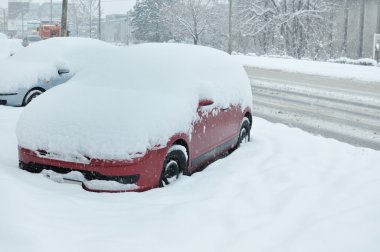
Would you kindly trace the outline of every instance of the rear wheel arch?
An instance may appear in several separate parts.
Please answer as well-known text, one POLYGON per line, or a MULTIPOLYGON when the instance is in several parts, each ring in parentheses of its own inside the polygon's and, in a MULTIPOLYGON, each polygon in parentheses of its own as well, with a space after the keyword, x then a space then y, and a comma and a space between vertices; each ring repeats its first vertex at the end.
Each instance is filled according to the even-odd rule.
POLYGON ((248 118, 248 119, 250 123, 250 127, 252 127, 252 114, 250 112, 246 112, 244 116, 244 117, 248 118))

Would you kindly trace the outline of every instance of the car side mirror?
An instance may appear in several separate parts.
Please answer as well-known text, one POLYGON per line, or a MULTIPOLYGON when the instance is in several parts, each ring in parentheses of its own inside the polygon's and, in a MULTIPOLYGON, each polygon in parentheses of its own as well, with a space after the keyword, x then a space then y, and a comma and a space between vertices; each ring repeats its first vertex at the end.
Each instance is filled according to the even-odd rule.
POLYGON ((69 73, 71 71, 68 69, 63 69, 65 68, 61 69, 58 69, 58 74, 60 75, 69 73))
POLYGON ((215 103, 213 102, 215 101, 208 99, 202 99, 201 101, 200 99, 198 106, 200 107, 209 106, 215 103))

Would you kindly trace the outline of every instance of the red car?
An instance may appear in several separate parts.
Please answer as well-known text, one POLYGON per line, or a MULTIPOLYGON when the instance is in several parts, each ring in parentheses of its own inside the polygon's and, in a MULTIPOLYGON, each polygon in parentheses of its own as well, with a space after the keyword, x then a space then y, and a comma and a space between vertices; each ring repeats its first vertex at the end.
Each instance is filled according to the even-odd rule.
POLYGON ((241 142, 249 141, 252 122, 252 98, 249 81, 242 66, 234 62, 229 55, 216 50, 198 46, 167 44, 146 44, 123 49, 116 55, 110 55, 113 64, 105 68, 96 64, 80 73, 66 84, 48 92, 32 103, 22 113, 17 128, 20 168, 32 172, 45 172, 48 176, 62 174, 63 179, 79 181, 86 190, 102 192, 143 191, 156 187, 169 185, 182 174, 189 175, 197 171, 220 156, 237 148, 241 142))

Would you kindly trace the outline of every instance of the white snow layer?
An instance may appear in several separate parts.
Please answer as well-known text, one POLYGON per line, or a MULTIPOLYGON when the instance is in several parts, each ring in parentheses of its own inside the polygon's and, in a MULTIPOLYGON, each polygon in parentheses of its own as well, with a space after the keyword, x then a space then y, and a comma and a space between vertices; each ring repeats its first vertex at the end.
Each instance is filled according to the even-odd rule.
POLYGON ((32 174, 18 169, 17 142, 14 132, 17 119, 22 109, 0 106, 0 245, 1 251, 17 252, 26 251, 31 252, 52 251, 58 252, 109 251, 173 251, 192 252, 196 251, 315 252, 369 252, 380 251, 380 152, 351 146, 334 140, 311 135, 300 130, 254 118, 252 134, 252 142, 245 144, 231 155, 212 164, 204 170, 190 177, 182 176, 178 182, 170 186, 141 193, 101 194, 87 192, 77 185, 56 183, 39 174, 32 174))
MULTIPOLYGON (((5 37, 2 38, 0 33, 0 62, 5 59, 13 55, 19 50, 23 48, 20 39, 8 39, 5 37)), ((0 67, 2 64, 3 63, 0 63, 0 67)))
POLYGON ((0 39, 7 39, 7 36, 3 33, 0 32, 0 39))
POLYGON ((77 72, 93 61, 99 60, 103 60, 107 55, 112 53, 117 47, 110 44, 93 39, 83 38, 52 38, 31 44, 30 46, 21 48, 12 56, 0 61, 0 92, 10 92, 15 91, 19 88, 28 88, 36 84, 38 80, 49 80, 53 78, 58 78, 58 69, 62 68, 69 69, 72 74, 77 72))
POLYGON ((137 190, 138 188, 138 186, 134 184, 124 184, 114 181, 94 180, 90 180, 92 181, 84 181, 83 183, 87 189, 88 188, 90 190, 95 190, 100 191, 98 190, 107 191, 111 191, 115 192, 116 191, 120 191, 137 190))
POLYGON ((380 67, 352 65, 307 60, 290 59, 259 56, 252 56, 234 55, 233 58, 238 62, 246 66, 257 67, 257 68, 278 70, 288 72, 292 72, 316 75, 337 78, 343 78, 354 79, 364 81, 376 82, 380 84, 380 67))
POLYGON ((170 137, 177 133, 190 133, 192 122, 197 119, 197 108, 199 100, 203 98, 213 99, 215 108, 241 104, 243 108, 252 106, 252 97, 249 80, 242 66, 232 60, 228 54, 217 50, 198 46, 171 44, 146 44, 120 49, 117 55, 110 55, 107 64, 92 65, 80 72, 68 82, 45 93, 28 106, 20 118, 17 131, 20 146, 33 150, 42 149, 66 155, 65 159, 73 155, 84 155, 92 158, 113 159, 133 158, 136 153, 143 153, 155 146, 165 146, 170 137))

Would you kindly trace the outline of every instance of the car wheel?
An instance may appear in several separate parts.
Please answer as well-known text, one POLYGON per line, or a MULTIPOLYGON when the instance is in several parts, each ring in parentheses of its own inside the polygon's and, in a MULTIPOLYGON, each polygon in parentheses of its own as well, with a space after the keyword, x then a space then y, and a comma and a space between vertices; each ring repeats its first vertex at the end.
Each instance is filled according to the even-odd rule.
POLYGON ((179 145, 173 145, 169 150, 167 155, 166 156, 163 164, 163 168, 160 181, 160 187, 163 187, 168 185, 178 179, 182 173, 183 173, 187 166, 187 155, 186 150, 183 146, 179 145))
POLYGON ((31 90, 25 95, 23 103, 24 106, 28 105, 30 102, 38 96, 42 94, 45 91, 41 89, 33 89, 31 90))
POLYGON ((243 120, 239 135, 238 146, 240 146, 242 144, 246 143, 250 141, 250 130, 251 128, 249 119, 246 116, 243 120))

